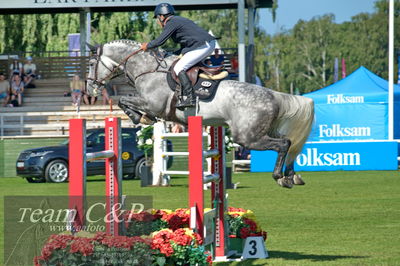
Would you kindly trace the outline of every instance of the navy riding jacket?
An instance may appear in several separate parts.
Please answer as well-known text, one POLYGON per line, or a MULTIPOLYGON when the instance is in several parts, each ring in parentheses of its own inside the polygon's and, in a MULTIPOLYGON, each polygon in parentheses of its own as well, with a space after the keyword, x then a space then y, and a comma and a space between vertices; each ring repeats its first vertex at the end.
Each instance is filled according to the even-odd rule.
POLYGON ((215 37, 211 36, 208 32, 197 25, 192 21, 186 18, 178 16, 172 16, 166 23, 160 36, 148 43, 147 49, 158 47, 163 44, 171 37, 175 43, 179 43, 181 46, 181 53, 184 54, 197 48, 203 45, 207 42, 211 41, 215 39, 215 37))

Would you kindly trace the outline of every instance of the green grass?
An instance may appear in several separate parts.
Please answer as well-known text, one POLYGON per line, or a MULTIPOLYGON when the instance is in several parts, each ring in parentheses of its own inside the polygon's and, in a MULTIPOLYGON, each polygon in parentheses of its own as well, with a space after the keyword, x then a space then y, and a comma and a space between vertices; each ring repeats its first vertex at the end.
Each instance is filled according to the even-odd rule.
MULTIPOLYGON (((366 172, 311 172, 303 173, 303 177, 307 183, 305 186, 297 186, 291 190, 280 188, 272 179, 270 173, 243 173, 234 175, 234 182, 240 182, 239 189, 229 191, 229 205, 253 210, 262 226, 268 233, 268 239, 266 243, 270 258, 265 260, 250 260, 233 265, 400 265, 400 173, 396 171, 368 171, 366 172)), ((139 181, 124 181, 123 190, 125 195, 153 195, 155 208, 173 208, 187 207, 187 179, 174 177, 171 187, 141 188, 139 181)), ((0 195, 67 195, 68 184, 29 184, 21 178, 0 178, 0 195)), ((89 180, 98 182, 88 182, 88 195, 104 195, 104 183, 101 177, 93 177, 89 180)), ((0 261, 3 262, 3 234, 0 234, 0 261)), ((1 196, 0 209, 0 226, 3 227, 3 199, 1 196)))

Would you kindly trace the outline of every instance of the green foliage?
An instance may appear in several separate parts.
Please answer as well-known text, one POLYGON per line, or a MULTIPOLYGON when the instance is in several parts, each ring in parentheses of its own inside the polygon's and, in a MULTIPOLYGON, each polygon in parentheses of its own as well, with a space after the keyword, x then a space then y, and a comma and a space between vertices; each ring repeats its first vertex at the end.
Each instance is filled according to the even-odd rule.
POLYGON ((136 133, 138 141, 138 148, 144 152, 146 158, 152 155, 154 143, 153 137, 153 133, 154 127, 152 126, 144 126, 136 133))
POLYGON ((170 259, 173 263, 173 265, 200 265, 204 266, 209 264, 205 262, 205 251, 203 246, 196 246, 196 247, 192 245, 185 246, 179 245, 176 243, 172 242, 171 245, 174 251, 175 252, 171 255, 170 259))
MULTIPOLYGON (((345 59, 347 75, 361 66, 364 66, 386 79, 388 74, 388 2, 384 0, 377 0, 375 4, 375 12, 371 14, 362 13, 352 17, 351 21, 340 24, 335 24, 335 17, 331 14, 315 17, 309 21, 299 21, 292 30, 280 33, 272 37, 267 47, 268 63, 267 76, 259 75, 266 80, 267 86, 279 91, 288 92, 291 85, 302 94, 319 89, 333 83, 335 58, 345 59)), ((400 1, 396 0, 395 5, 395 30, 400 27, 400 1)), ((400 33, 397 29, 395 33, 395 47, 400 47, 400 33)))

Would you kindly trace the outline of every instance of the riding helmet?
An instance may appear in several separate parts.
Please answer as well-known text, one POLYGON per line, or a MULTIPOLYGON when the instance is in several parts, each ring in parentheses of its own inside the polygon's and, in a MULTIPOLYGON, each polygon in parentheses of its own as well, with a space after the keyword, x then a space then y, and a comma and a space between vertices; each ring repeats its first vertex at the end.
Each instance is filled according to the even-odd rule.
POLYGON ((175 11, 173 6, 171 4, 167 3, 161 3, 157 5, 154 12, 154 18, 155 18, 159 15, 168 15, 166 14, 174 15, 175 11))

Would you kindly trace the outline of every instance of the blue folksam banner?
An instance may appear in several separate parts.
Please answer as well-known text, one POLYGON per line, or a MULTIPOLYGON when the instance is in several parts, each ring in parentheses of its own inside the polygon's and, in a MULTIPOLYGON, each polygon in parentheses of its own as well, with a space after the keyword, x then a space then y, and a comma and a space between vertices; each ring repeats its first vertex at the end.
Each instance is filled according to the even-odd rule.
MULTIPOLYGON (((313 92, 302 95, 313 99, 315 104, 315 122, 308 141, 331 141, 372 140, 386 140, 388 137, 388 82, 368 70, 364 67, 360 67, 349 76, 329 86, 313 92)), ((394 134, 395 138, 400 138, 400 87, 395 84, 394 93, 394 134)))
MULTIPOLYGON (((296 171, 325 171, 348 170, 397 170, 398 166, 397 155, 398 157, 397 146, 397 142, 391 141, 379 141, 375 142, 320 142, 306 143, 302 151, 296 158, 295 167, 296 171)), ((277 153, 273 151, 257 151, 251 150, 251 172, 269 172, 273 171, 274 165, 277 157, 277 153)))

